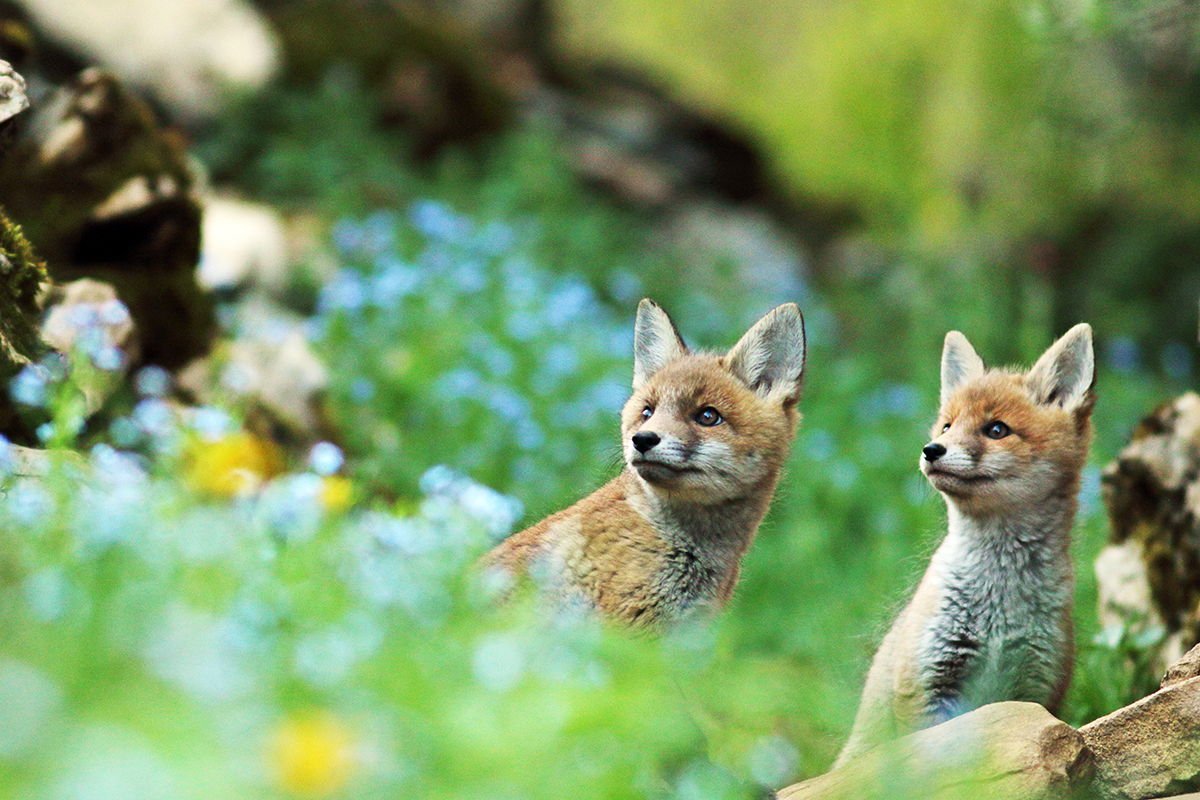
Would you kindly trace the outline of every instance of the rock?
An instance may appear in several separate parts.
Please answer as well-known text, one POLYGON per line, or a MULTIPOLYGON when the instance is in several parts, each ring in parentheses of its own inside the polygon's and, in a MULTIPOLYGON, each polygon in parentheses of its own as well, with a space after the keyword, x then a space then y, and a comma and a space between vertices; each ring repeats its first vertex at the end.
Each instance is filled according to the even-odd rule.
POLYGON ((1165 629, 1165 662, 1200 640, 1200 395, 1189 392, 1155 410, 1138 425, 1127 448, 1103 471, 1102 490, 1112 527, 1112 541, 1119 549, 1107 549, 1097 566, 1102 602, 1102 617, 1108 625, 1123 622, 1133 631, 1148 624, 1162 624, 1165 629), (1143 606, 1142 591, 1147 593, 1149 603, 1143 606))
POLYGON ((634 76, 613 69, 598 68, 581 77, 570 93, 545 88, 533 98, 539 106, 556 106, 565 121, 564 137, 576 168, 583 177, 607 187, 625 200, 641 205, 666 206, 686 196, 707 194, 738 202, 761 196, 766 190, 765 169, 755 149, 736 133, 673 100, 666 91, 634 76))
POLYGON ((249 285, 258 286, 278 294, 283 289, 287 279, 286 268, 288 257, 287 235, 281 214, 268 206, 223 197, 212 197, 205 200, 202 228, 201 258, 197 277, 200 285, 209 290, 226 290, 249 285))
POLYGON ((1165 688, 1195 677, 1200 676, 1200 644, 1190 650, 1181 658, 1171 665, 1167 670, 1162 680, 1161 687, 1165 688))
POLYGON ((24 79, 5 61, 0 61, 0 122, 6 121, 29 107, 29 102, 25 92, 26 88, 24 79))
POLYGON ((7 444, 0 448, 0 461, 4 462, 5 472, 12 477, 39 480, 48 476, 56 466, 70 468, 73 474, 84 475, 87 468, 87 461, 82 454, 72 450, 60 449, 50 451, 15 445, 7 444))
POLYGON ((0 204, 21 221, 28 238, 51 266, 51 277, 60 284, 84 277, 110 282, 127 305, 142 335, 143 358, 170 370, 206 352, 216 327, 210 299, 196 282, 195 269, 199 256, 201 210, 192 193, 195 178, 182 138, 159 127, 148 105, 125 90, 113 75, 90 68, 54 93, 32 118, 26 132, 0 163, 0 204))
POLYGON ((1164 629, 1163 623, 1151 602, 1149 583, 1139 544, 1133 541, 1127 541, 1121 544, 1111 544, 1102 549, 1095 561, 1094 568, 1099 587, 1098 614, 1101 627, 1105 629, 1119 629, 1135 637, 1154 628, 1164 629))
POLYGON ((39 292, 49 279, 44 265, 35 255, 31 246, 20 228, 0 210, 0 380, 10 376, 17 366, 36 358, 42 351, 36 320, 40 314, 39 292))
POLYGON ((218 396, 230 396, 245 408, 247 426, 260 435, 305 449, 320 440, 330 438, 323 412, 324 395, 328 384, 328 371, 313 352, 304 333, 302 318, 279 308, 261 296, 253 296, 239 303, 232 341, 224 343, 211 356, 189 365, 179 376, 179 385, 201 403, 206 403, 218 396))
POLYGON ((1193 677, 1173 684, 1133 704, 1084 726, 1078 731, 1094 756, 1096 773, 1092 789, 1093 795, 1101 800, 1137 800, 1170 796, 1189 791, 1200 790, 1200 677, 1193 677))
POLYGON ((990 800, 1037 800, 1069 797, 1092 778, 1092 760, 1080 734, 1035 703, 1004 702, 991 704, 870 751, 831 772, 778 791, 778 800, 866 800, 870 798, 919 797, 929 800, 985 796, 990 800))
POLYGON ((42 338, 51 347, 67 356, 85 400, 85 415, 93 415, 119 385, 133 363, 138 362, 140 349, 136 328, 126 306, 118 299, 116 291, 111 285, 88 279, 81 279, 66 285, 56 292, 59 297, 47 314, 42 326, 42 338), (89 368, 81 369, 83 359, 89 363, 89 368))
MULTIPOLYGON (((41 310, 40 291, 49 280, 43 263, 35 256, 32 248, 19 228, 0 210, 0 387, 7 387, 9 382, 23 366, 38 358, 44 350, 38 327, 41 310)), ((29 443, 33 441, 33 432, 27 430, 12 401, 8 391, 0 390, 0 432, 10 438, 29 443)))
POLYGON ((83 54, 91 62, 106 67, 130 85, 149 90, 176 113, 191 118, 212 115, 230 93, 252 91, 262 87, 276 71, 280 62, 279 46, 274 33, 250 3, 243 0, 127 0, 117 3, 89 0, 19 0, 33 21, 46 35, 83 54))
POLYGON ((17 74, 10 64, 0 60, 0 153, 6 150, 14 135, 17 115, 29 108, 29 101, 26 94, 26 84, 21 75, 17 74))

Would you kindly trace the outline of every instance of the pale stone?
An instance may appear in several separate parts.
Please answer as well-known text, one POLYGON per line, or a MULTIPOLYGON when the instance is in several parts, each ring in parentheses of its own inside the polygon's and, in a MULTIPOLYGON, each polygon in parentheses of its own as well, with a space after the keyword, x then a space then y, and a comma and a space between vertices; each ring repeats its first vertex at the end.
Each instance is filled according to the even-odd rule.
POLYGON ((1176 684, 1200 676, 1200 643, 1190 650, 1167 669, 1161 684, 1162 689, 1176 684))
POLYGON ((253 296, 239 304, 233 340, 221 345, 213 355, 191 363, 179 376, 179 385, 193 394, 199 402, 206 403, 231 392, 256 415, 266 414, 273 424, 281 425, 297 438, 314 441, 323 435, 321 404, 328 382, 328 370, 313 351, 304 333, 303 320, 295 315, 276 307, 263 297, 253 296))
POLYGON ((1133 704, 1084 726, 1079 732, 1095 759, 1096 779, 1092 788, 1095 797, 1105 800, 1142 800, 1168 796, 1200 788, 1200 677, 1179 681, 1133 704))
POLYGON ((42 325, 41 334, 47 345, 64 354, 70 354, 73 371, 83 358, 89 360, 95 368, 75 373, 75 380, 84 396, 87 414, 95 413, 118 386, 141 353, 136 326, 126 306, 119 300, 116 290, 109 284, 89 279, 80 279, 67 284, 55 292, 62 297, 50 309, 42 325))
POLYGON ((8 62, 0 60, 0 122, 4 122, 20 113, 29 107, 29 103, 26 93, 26 85, 22 76, 15 72, 8 62))
POLYGON ((209 197, 204 202, 204 215, 202 223, 202 253, 197 277, 200 284, 207 289, 231 288, 247 284, 253 284, 275 291, 282 289, 287 277, 288 245, 284 223, 280 214, 269 206, 221 197, 209 197))
POLYGON ((1036 703, 1004 702, 989 705, 868 751, 830 772, 779 791, 779 800, 882 800, 900 796, 937 800, 984 796, 990 800, 1046 800, 1069 797, 1091 778, 1091 759, 1080 735, 1036 703))
POLYGON ((109 68, 128 83, 152 90, 163 102, 185 116, 204 116, 216 111, 225 92, 254 90, 264 85, 279 67, 280 57, 278 39, 250 3, 244 0, 18 0, 33 20, 47 35, 84 54, 89 59, 109 68))
POLYGON ((1101 628, 1121 628, 1135 635, 1154 626, 1161 627, 1163 623, 1151 603, 1150 589, 1145 566, 1138 543, 1131 539, 1121 544, 1106 546, 1097 557, 1094 566, 1099 588, 1098 613, 1101 628))

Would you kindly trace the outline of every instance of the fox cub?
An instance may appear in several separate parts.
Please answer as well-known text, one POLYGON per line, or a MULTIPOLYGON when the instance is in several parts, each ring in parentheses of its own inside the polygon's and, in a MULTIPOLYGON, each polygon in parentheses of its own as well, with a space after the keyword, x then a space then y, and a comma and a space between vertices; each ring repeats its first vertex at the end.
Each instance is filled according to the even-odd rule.
POLYGON ((1090 326, 1081 323, 1067 332, 1025 373, 988 369, 961 332, 947 333, 941 364, 941 411, 919 461, 922 472, 947 501, 949 533, 936 552, 915 594, 884 639, 870 669, 850 738, 838 759, 838 765, 874 745, 917 728, 926 727, 990 702, 1013 700, 1039 702, 1054 712, 1062 701, 1073 667, 1072 595, 1073 576, 1069 545, 1080 481, 1091 438, 1090 418, 1094 403, 1094 361, 1090 326))
POLYGON ((488 555, 484 563, 512 574, 529 573, 559 601, 586 603, 606 617, 636 626, 665 627, 698 609, 725 604, 737 583, 740 563, 772 499, 778 475, 799 420, 797 407, 805 358, 805 338, 801 313, 795 304, 780 305, 755 324, 726 355, 689 352, 668 315, 651 300, 640 301, 635 324, 633 392, 622 413, 624 468, 618 477, 574 505, 505 540, 488 555))

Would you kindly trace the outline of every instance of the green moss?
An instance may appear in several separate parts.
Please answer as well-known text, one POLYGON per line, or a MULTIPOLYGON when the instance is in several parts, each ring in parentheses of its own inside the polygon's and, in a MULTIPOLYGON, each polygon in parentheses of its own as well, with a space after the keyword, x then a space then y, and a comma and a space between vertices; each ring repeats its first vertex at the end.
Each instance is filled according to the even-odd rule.
POLYGON ((40 285, 48 279, 45 266, 34 254, 33 249, 18 226, 0 210, 0 339, 3 343, 2 370, 6 373, 13 371, 18 362, 35 359, 42 348, 37 326, 37 295, 40 285))

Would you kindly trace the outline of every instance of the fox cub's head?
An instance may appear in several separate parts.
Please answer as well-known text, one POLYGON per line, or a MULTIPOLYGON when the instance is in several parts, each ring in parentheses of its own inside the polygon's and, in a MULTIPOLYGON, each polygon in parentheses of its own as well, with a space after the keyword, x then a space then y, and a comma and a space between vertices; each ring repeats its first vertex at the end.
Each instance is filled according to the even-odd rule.
POLYGON ((941 409, 929 444, 924 446, 920 466, 932 485, 965 512, 983 514, 1010 511, 1045 500, 1052 495, 1075 495, 1091 436, 1090 417, 1094 403, 1094 362, 1091 326, 1079 323, 1053 344, 1027 373, 987 369, 966 338, 955 330, 946 335, 941 367, 941 409))
POLYGON ((622 414, 623 448, 626 462, 648 485, 681 499, 715 503, 747 495, 775 480, 800 416, 797 410, 805 357, 805 338, 801 313, 795 303, 779 306, 756 323, 726 355, 689 352, 667 313, 649 299, 640 301, 635 325, 633 394, 622 414))

